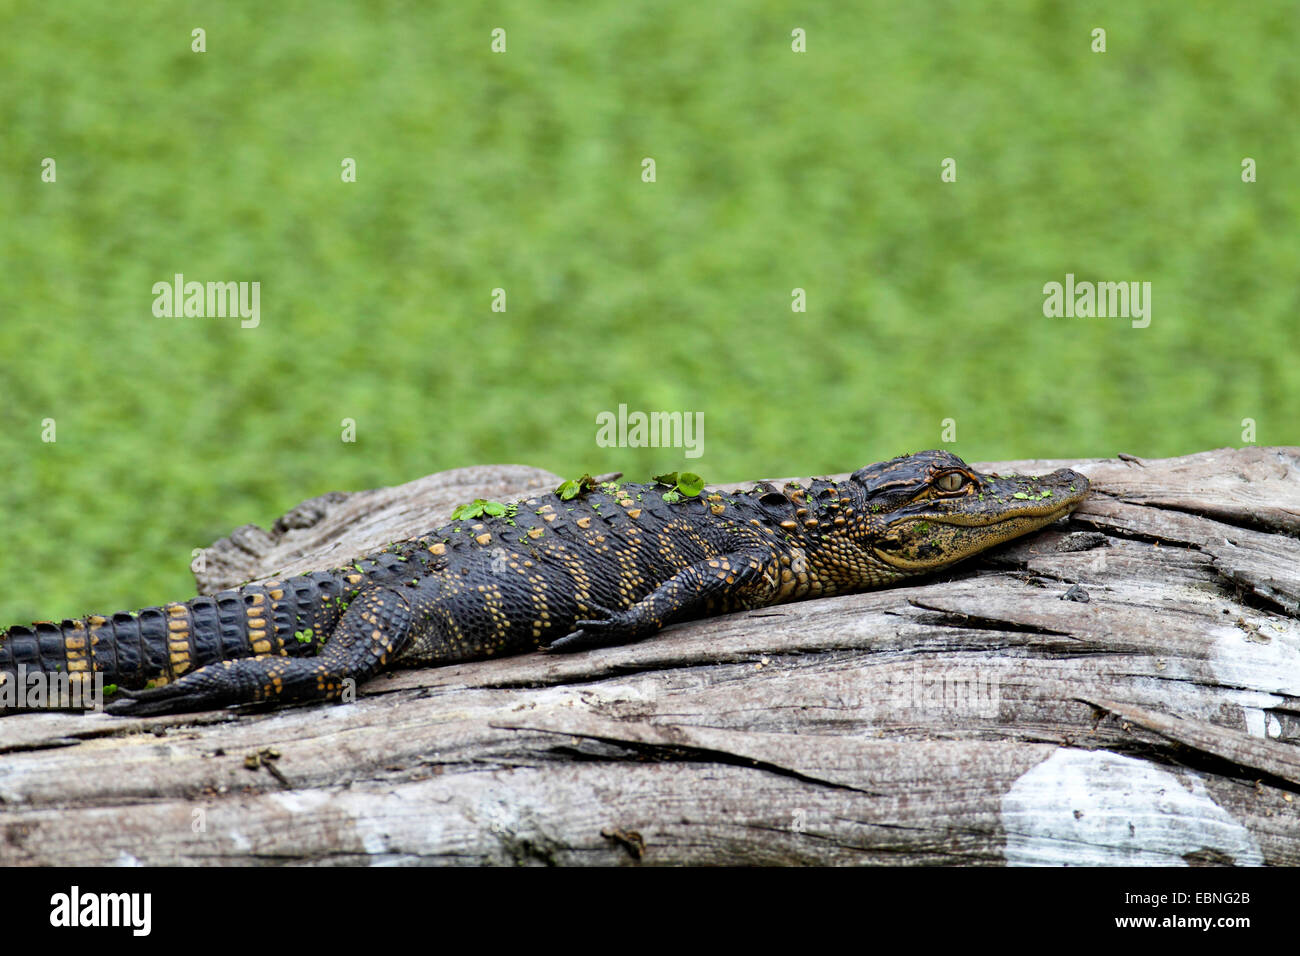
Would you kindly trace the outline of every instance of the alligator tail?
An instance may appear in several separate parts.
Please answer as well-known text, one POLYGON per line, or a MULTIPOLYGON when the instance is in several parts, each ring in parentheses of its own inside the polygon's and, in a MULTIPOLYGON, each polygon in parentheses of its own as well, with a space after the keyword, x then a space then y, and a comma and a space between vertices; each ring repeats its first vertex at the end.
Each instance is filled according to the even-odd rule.
MULTIPOLYGON (((133 689, 164 684, 207 664, 264 654, 298 656, 316 653, 342 612, 342 603, 329 601, 344 590, 335 576, 319 572, 278 582, 268 582, 142 610, 12 627, 0 634, 0 709, 27 709, 2 685, 12 681, 21 700, 28 674, 68 675, 64 684, 102 680, 103 686, 133 689)), ((56 706, 52 692, 43 706, 56 706)))

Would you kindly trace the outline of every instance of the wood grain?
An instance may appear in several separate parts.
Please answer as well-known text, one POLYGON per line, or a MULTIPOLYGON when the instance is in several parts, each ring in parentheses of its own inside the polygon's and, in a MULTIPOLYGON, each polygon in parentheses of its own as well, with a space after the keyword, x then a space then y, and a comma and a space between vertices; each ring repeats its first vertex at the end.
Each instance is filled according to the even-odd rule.
MULTIPOLYGON (((0 719, 0 863, 5 864, 990 864, 1300 865, 1300 448, 1246 448, 1162 460, 1040 461, 980 465, 1003 473, 1069 466, 1089 475, 1095 492, 1072 519, 918 585, 770 608, 679 626, 636 645, 556 658, 541 654, 381 676, 351 705, 139 719, 44 713, 0 719)), ((507 499, 555 487, 556 475, 504 465, 444 473, 391 489, 326 496, 296 507, 269 532, 246 527, 213 546, 197 579, 205 591, 280 573, 339 565, 368 550, 440 524, 456 504, 477 497, 507 499)))

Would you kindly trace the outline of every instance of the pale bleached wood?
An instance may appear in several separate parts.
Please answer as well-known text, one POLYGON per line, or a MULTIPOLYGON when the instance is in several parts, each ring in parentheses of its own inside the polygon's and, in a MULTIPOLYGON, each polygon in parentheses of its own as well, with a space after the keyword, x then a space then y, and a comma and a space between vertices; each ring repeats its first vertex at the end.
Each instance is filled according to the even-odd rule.
MULTIPOLYGON (((679 626, 635 645, 558 658, 538 654, 381 676, 351 705, 124 720, 101 714, 22 714, 0 720, 0 864, 185 864, 385 863, 626 864, 1082 863, 1300 864, 1300 623, 1296 619, 1300 448, 1248 448, 1164 460, 995 463, 988 470, 1033 472, 1068 465, 1089 474, 1095 491, 1073 519, 918 585, 764 609, 679 626), (1087 603, 1064 598, 1077 585, 1087 603)), ((206 588, 349 561, 360 553, 440 524, 456 504, 477 497, 508 499, 555 487, 556 475, 513 466, 444 472, 401 487, 304 502, 269 533, 246 528, 215 547, 201 583, 206 588)))
POLYGON ((191 566, 200 593, 211 593, 249 581, 347 565, 357 558, 395 541, 418 536, 447 521, 455 506, 479 498, 491 500, 516 498, 552 490, 562 479, 541 469, 515 465, 468 467, 437 473, 396 486, 357 492, 332 492, 304 501, 277 520, 269 532, 255 525, 244 525, 203 551, 191 566))

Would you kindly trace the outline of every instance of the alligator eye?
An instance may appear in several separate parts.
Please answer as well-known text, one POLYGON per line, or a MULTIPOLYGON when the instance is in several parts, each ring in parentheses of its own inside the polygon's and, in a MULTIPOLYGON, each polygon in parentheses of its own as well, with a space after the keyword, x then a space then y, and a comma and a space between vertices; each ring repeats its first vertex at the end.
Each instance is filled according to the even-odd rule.
POLYGON ((959 490, 967 483, 967 477, 959 472, 950 472, 940 476, 936 481, 935 485, 940 491, 949 492, 954 492, 959 490))

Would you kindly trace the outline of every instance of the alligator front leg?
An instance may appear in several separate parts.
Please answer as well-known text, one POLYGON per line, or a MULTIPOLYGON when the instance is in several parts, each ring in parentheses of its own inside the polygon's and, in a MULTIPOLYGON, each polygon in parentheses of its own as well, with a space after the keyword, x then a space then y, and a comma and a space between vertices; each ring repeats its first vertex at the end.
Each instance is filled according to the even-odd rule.
POLYGON ((773 602, 778 592, 779 570, 772 552, 739 551, 699 562, 679 572, 637 603, 625 609, 592 608, 598 613, 589 619, 575 621, 574 631, 544 647, 548 651, 570 652, 633 642, 650 635, 671 624, 723 610, 764 606, 773 602))
POLYGON ((213 709, 234 704, 267 701, 282 703, 339 699, 348 680, 359 684, 380 670, 410 641, 413 617, 409 601, 401 592, 383 587, 373 587, 359 593, 343 615, 319 656, 313 658, 266 656, 227 661, 205 666, 161 687, 139 691, 121 691, 125 698, 108 704, 105 710, 114 715, 142 716, 213 709))

